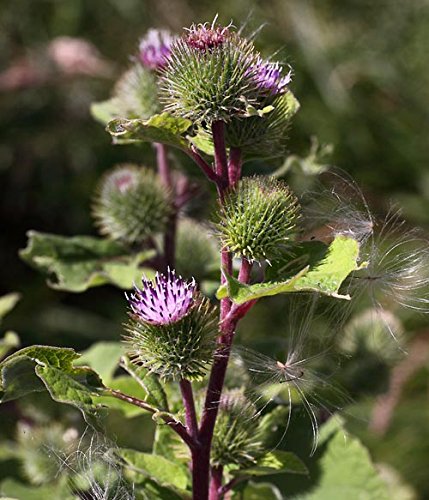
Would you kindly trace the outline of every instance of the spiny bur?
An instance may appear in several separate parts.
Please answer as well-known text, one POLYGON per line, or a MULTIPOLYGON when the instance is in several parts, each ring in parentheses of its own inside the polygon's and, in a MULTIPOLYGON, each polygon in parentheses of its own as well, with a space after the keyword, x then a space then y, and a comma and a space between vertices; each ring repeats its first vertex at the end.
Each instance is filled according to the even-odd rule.
POLYGON ((129 244, 139 244, 144 242, 148 237, 161 232, 165 229, 166 223, 171 210, 171 203, 169 194, 161 184, 156 175, 149 169, 132 165, 122 165, 105 174, 98 186, 93 207, 93 214, 100 233, 113 239, 125 242, 129 244))
POLYGON ((137 364, 143 365, 164 379, 187 380, 201 379, 212 361, 217 331, 217 323, 215 311, 208 300, 198 292, 195 280, 188 281, 176 276, 174 271, 168 270, 167 275, 157 274, 154 283, 144 278, 142 289, 135 287, 134 293, 127 297, 131 308, 130 321, 126 327, 127 333, 125 340, 129 348, 131 359, 137 364))
POLYGON ((299 205, 297 199, 284 182, 268 177, 248 177, 241 180, 236 189, 230 191, 226 196, 220 211, 219 221, 217 225, 223 246, 236 255, 246 258, 250 261, 270 260, 283 250, 285 246, 293 240, 295 228, 299 215, 299 205))

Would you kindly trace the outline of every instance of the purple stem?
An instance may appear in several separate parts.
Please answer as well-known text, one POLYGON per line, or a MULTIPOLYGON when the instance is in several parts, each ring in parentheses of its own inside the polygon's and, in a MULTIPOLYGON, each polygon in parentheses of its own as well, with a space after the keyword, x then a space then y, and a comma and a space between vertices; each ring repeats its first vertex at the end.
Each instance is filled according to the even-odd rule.
POLYGON ((228 166, 228 172, 229 182, 230 186, 235 186, 238 182, 241 176, 241 169, 242 165, 241 156, 241 149, 232 147, 230 150, 230 154, 228 166))
POLYGON ((180 382, 180 387, 185 408, 185 415, 187 431, 196 443, 198 440, 198 425, 193 394, 192 386, 190 382, 186 380, 182 379, 180 382))
POLYGON ((192 158, 201 169, 208 179, 218 185, 221 183, 220 179, 214 170, 204 159, 199 153, 196 148, 192 144, 191 148, 186 151, 188 155, 192 158))
POLYGON ((213 467, 211 471, 211 478, 209 494, 209 500, 219 500, 222 486, 223 469, 222 465, 218 467, 213 467))
POLYGON ((225 144, 225 123, 221 121, 217 121, 212 124, 212 131, 214 147, 215 165, 215 170, 217 175, 222 183, 220 187, 219 192, 222 200, 223 197, 223 191, 229 187, 228 168, 228 163, 225 144))

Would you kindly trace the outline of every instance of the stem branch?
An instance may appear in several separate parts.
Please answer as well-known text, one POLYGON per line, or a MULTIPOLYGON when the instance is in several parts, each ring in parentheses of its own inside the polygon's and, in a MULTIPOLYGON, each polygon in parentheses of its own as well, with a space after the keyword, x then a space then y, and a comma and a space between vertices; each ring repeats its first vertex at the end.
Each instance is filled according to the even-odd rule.
MULTIPOLYGON (((167 413, 159 412, 159 417, 167 424, 176 432, 189 447, 191 450, 195 448, 196 444, 194 440, 188 432, 185 426, 179 421, 174 418, 173 415, 167 413)), ((106 395, 111 396, 143 409, 153 414, 157 414, 158 412, 157 410, 145 402, 139 399, 125 394, 117 390, 111 389, 106 389, 106 395)))

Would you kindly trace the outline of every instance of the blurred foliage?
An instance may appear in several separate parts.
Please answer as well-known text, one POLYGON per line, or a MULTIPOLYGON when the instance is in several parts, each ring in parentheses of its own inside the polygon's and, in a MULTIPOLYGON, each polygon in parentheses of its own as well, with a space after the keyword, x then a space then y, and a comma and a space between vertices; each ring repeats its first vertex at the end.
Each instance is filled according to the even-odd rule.
MULTIPOLYGON (((28 229, 66 235, 94 233, 90 216, 90 197, 101 174, 118 162, 154 163, 154 153, 150 145, 112 147, 108 133, 89 116, 90 103, 107 99, 114 81, 129 64, 139 38, 151 25, 178 30, 194 21, 211 20, 218 11, 222 21, 245 25, 249 33, 266 23, 256 42, 267 56, 282 47, 277 56, 294 67, 293 91, 302 105, 290 131, 289 149, 298 167, 315 169, 326 163, 313 159, 310 138, 316 135, 321 145, 330 144, 335 148, 328 162, 347 170, 364 188, 365 194, 381 213, 392 201, 400 203, 409 221, 429 227, 428 127, 429 123, 429 66, 426 59, 429 42, 429 4, 427 0, 380 0, 374 3, 367 0, 270 0, 204 1, 176 0, 32 0, 2 0, 0 11, 0 241, 0 295, 16 290, 23 296, 19 305, 2 322, 2 334, 10 328, 18 331, 23 345, 38 343, 85 348, 97 340, 118 340, 126 311, 120 292, 107 286, 77 295, 48 290, 43 278, 18 259, 18 250, 25 246, 28 229), (67 74, 52 54, 52 40, 64 36, 81 38, 93 44, 102 70, 67 74)), ((359 401, 346 416, 347 425, 368 446, 376 462, 391 464, 422 498, 429 497, 429 482, 426 465, 429 458, 428 339, 419 352, 427 355, 404 382, 386 432, 377 434, 369 425, 378 393, 388 389, 391 358, 376 340, 368 347, 348 342, 348 355, 343 383, 359 401)), ((54 420, 85 430, 77 411, 53 403, 43 394, 35 394, 1 408, 0 437, 7 443, 0 448, 0 478, 9 477, 5 492, 17 489, 10 483, 24 481, 23 466, 10 438, 16 434, 16 420, 27 421, 36 428, 54 420)), ((240 328, 241 339, 273 356, 282 348, 280 339, 288 323, 282 301, 273 297, 252 310, 240 328), (269 338, 261 336, 264 331, 272 332, 269 338)), ((106 419, 106 428, 119 444, 143 451, 149 450, 153 428, 148 415, 136 415, 123 426, 120 407, 106 419)), ((293 416, 287 442, 288 448, 304 458, 307 433, 293 416)), ((409 337, 428 328, 425 319, 405 318, 404 327, 409 337)), ((405 487, 395 487, 396 475, 387 475, 392 498, 415 498, 405 487)), ((264 486, 253 485, 241 498, 261 498, 264 486)), ((194 203, 190 212, 200 213, 206 209, 205 192, 194 203)), ((247 172, 266 170, 266 162, 252 162, 246 166, 247 172)), ((278 487, 301 491, 289 475, 284 483, 277 481, 278 487)), ((273 168, 295 169, 281 159, 268 164, 273 168)), ((329 492, 329 476, 322 476, 318 486, 329 492)), ((178 153, 175 159, 191 172, 188 160, 178 153)), ((337 433, 328 446, 337 446, 341 437, 337 433)), ((60 482, 48 491, 63 491, 60 482)), ((130 382, 116 378, 119 387, 130 382)), ((33 498, 27 488, 26 498, 33 498)))

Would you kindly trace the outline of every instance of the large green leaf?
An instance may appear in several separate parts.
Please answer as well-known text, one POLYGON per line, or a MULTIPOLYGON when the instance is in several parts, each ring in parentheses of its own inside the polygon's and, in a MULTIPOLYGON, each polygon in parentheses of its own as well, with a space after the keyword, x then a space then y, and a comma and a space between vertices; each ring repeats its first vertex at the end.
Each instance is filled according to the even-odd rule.
POLYGON ((125 353, 125 347, 123 343, 110 341, 112 342, 101 341, 94 344, 88 349, 81 354, 81 356, 76 364, 89 366, 98 373, 102 380, 107 384, 109 380, 113 377, 114 373, 118 367, 121 356, 125 353))
POLYGON ((385 500, 389 498, 387 486, 379 475, 372 462, 368 452, 357 438, 347 434, 341 429, 335 431, 330 427, 325 440, 325 450, 318 462, 320 469, 317 485, 310 492, 296 497, 302 500, 360 499, 379 500, 385 500))
POLYGON ((55 401, 72 405, 80 409, 86 418, 95 416, 97 408, 93 398, 103 390, 103 385, 98 375, 88 367, 74 367, 73 362, 81 356, 72 349, 46 346, 31 346, 23 349, 6 358, 0 365, 0 402, 17 399, 31 392, 40 391, 46 388, 55 401))
POLYGON ((137 472, 153 480, 163 486, 172 487, 179 491, 185 491, 190 481, 189 475, 186 466, 169 460, 161 456, 137 451, 130 449, 121 449, 118 453, 133 471, 137 472))
POLYGON ((325 250, 320 256, 320 247, 317 245, 318 258, 316 262, 309 256, 309 264, 293 276, 281 281, 271 281, 250 285, 242 284, 232 276, 226 275, 227 283, 218 289, 217 295, 219 299, 229 296, 235 303, 241 304, 253 299, 285 293, 308 291, 316 292, 348 300, 350 296, 338 294, 339 288, 347 276, 353 271, 362 267, 358 264, 359 250, 359 243, 354 239, 340 234, 325 250))
POLYGON ((144 390, 146 394, 145 401, 160 411, 168 411, 168 403, 166 394, 157 376, 144 367, 133 364, 128 357, 124 356, 121 361, 121 367, 129 373, 144 390))
POLYGON ((293 453, 279 450, 275 450, 266 454, 258 460, 256 465, 249 468, 233 471, 231 473, 237 476, 263 476, 267 475, 291 473, 294 474, 308 474, 308 470, 302 461, 293 453))
POLYGON ((23 260, 43 273, 47 276, 49 285, 54 288, 74 292, 82 292, 92 287, 107 284, 112 284, 124 289, 131 289, 134 281, 139 281, 143 272, 149 276, 154 272, 150 270, 141 268, 142 263, 153 256, 153 251, 148 251, 130 255, 124 247, 118 243, 109 240, 87 236, 66 237, 32 231, 28 233, 29 240, 27 247, 19 253, 23 260))
POLYGON ((189 148, 189 142, 184 135, 190 128, 192 124, 190 120, 182 118, 177 118, 167 113, 157 114, 146 120, 118 118, 111 120, 107 125, 106 129, 112 136, 116 143, 128 143, 151 142, 161 143, 183 149, 189 148))

